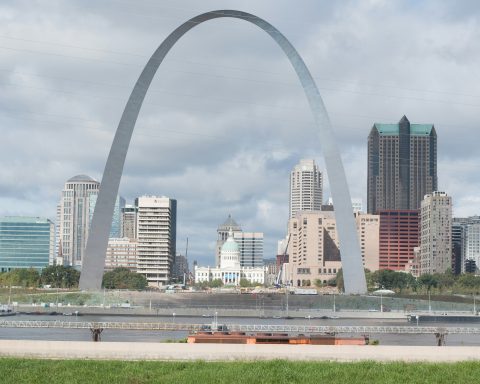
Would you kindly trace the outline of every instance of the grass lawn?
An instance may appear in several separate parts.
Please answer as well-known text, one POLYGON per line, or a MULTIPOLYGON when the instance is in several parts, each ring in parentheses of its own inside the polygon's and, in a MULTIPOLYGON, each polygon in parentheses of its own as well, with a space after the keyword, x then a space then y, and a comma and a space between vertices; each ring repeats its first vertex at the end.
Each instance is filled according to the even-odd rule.
POLYGON ((127 362, 115 361, 43 360, 3 358, 0 362, 0 384, 13 383, 52 383, 129 383, 133 384, 150 383, 191 383, 195 384, 212 383, 244 384, 265 383, 326 383, 330 384, 387 383, 433 383, 437 384, 448 383, 480 383, 480 363, 470 362, 447 364, 413 363, 376 363, 372 362, 350 363, 318 362, 289 362, 280 360, 261 362, 163 362, 131 361, 127 362))

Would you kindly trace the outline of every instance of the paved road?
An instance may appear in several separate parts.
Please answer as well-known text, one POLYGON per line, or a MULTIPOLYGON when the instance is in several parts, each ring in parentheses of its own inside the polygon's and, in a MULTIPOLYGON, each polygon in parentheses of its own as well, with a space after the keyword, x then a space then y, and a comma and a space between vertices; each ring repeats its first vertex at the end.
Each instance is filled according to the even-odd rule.
POLYGON ((363 360, 384 361, 410 361, 449 362, 475 360, 480 362, 480 347, 433 347, 419 346, 415 347, 407 346, 324 346, 302 345, 245 345, 223 344, 183 344, 108 342, 95 343, 91 342, 76 342, 28 340, 4 340, 0 345, 0 357, 23 357, 52 359, 98 359, 121 360, 194 360, 217 361, 253 360, 266 360, 277 359, 318 361, 322 360, 339 361, 359 361, 363 360))

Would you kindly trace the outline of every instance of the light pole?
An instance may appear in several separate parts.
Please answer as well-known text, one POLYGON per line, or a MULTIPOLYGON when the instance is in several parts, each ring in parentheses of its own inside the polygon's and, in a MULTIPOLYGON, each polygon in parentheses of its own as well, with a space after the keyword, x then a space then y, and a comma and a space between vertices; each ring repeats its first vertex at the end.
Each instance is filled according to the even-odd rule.
POLYGON ((335 313, 336 312, 336 308, 335 295, 333 295, 333 312, 335 313))
POLYGON ((173 318, 173 323, 175 323, 175 315, 177 314, 174 313, 172 314, 173 318))
POLYGON ((380 303, 380 312, 384 313, 383 312, 383 296, 384 295, 380 294, 380 300, 381 298, 380 303))
POLYGON ((11 302, 11 298, 12 286, 10 282, 9 292, 8 301, 8 306, 10 306, 11 302))
POLYGON ((431 313, 431 298, 430 289, 428 292, 428 297, 429 309, 429 313, 431 313))

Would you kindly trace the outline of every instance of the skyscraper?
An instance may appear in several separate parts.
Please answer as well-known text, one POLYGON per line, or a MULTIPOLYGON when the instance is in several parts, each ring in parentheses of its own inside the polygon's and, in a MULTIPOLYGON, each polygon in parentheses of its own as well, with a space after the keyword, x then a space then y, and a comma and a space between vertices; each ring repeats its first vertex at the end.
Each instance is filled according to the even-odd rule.
POLYGON ((92 195, 97 195, 99 190, 99 182, 86 175, 77 175, 67 181, 61 195, 60 203, 57 209, 57 225, 59 226, 58 253, 58 259, 62 259, 62 264, 67 265, 81 267, 89 231, 90 219, 90 199, 92 195))
POLYGON ((368 138, 368 200, 367 207, 368 213, 376 213, 381 210, 415 210, 420 209, 420 205, 425 195, 437 190, 437 136, 433 124, 411 124, 404 115, 398 124, 384 124, 374 123, 368 138))
MULTIPOLYGON (((122 212, 125 205, 125 199, 118 195, 115 203, 114 210, 112 218, 112 222, 109 237, 112 238, 121 238, 122 222, 122 212)), ((91 194, 89 197, 89 223, 91 223, 98 195, 99 194, 91 194)))
POLYGON ((167 284, 172 277, 173 267, 176 251, 176 222, 177 204, 176 200, 167 197, 147 196, 143 196, 135 199, 135 205, 138 211, 137 214, 137 272, 145 275, 149 284, 158 286, 167 284))
POLYGON ((137 209, 135 206, 127 204, 122 210, 121 231, 121 238, 137 239, 137 209))
POLYGON ((421 219, 420 258, 419 262, 420 274, 432 273, 443 273, 451 269, 452 265, 452 201, 450 196, 443 192, 435 192, 427 194, 421 204, 421 219))
POLYGON ((464 242, 465 238, 465 226, 460 222, 458 222, 456 218, 452 218, 452 271, 455 275, 459 275, 462 271, 462 264, 464 264, 463 251, 464 242))
POLYGON ((323 199, 323 179, 322 174, 319 170, 314 160, 308 159, 302 159, 299 164, 296 165, 291 173, 290 182, 290 218, 294 218, 296 213, 299 211, 317 211, 321 210, 323 199))
POLYGON ((465 263, 470 260, 474 261, 477 268, 479 268, 480 264, 480 222, 470 224, 466 227, 465 258, 465 263))
MULTIPOLYGON (((56 247, 57 263, 81 268, 83 256, 98 195, 100 183, 89 176, 85 175, 77 175, 66 182, 57 210, 57 220, 56 247)), ((118 195, 115 205, 110 234, 110 238, 119 238, 121 234, 121 211, 125 204, 125 200, 118 195)))

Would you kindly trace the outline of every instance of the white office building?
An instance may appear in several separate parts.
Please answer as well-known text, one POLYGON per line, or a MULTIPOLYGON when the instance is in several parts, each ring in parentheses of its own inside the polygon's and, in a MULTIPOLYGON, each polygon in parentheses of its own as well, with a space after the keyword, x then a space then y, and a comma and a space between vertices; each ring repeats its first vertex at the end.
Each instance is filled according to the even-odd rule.
POLYGON ((452 201, 450 196, 443 192, 435 192, 426 195, 421 203, 420 255, 419 264, 419 273, 424 274, 443 273, 451 269, 452 265, 452 201))
POLYGON ((137 211, 137 261, 137 272, 146 276, 149 285, 159 286, 168 284, 172 276, 174 262, 176 251, 176 215, 177 205, 176 200, 167 197, 147 196, 143 196, 136 199, 135 204, 137 211))
POLYGON ((477 268, 478 269, 480 265, 480 223, 472 223, 466 226, 465 241, 465 260, 475 260, 477 268))
POLYGON ((290 218, 294 218, 296 213, 299 211, 320 211, 323 200, 323 176, 314 160, 308 159, 302 159, 299 164, 296 165, 291 173, 290 182, 290 218))
POLYGON ((58 241, 57 250, 57 263, 74 267, 81 268, 88 236, 90 223, 90 207, 91 195, 98 195, 99 186, 99 182, 86 175, 77 175, 67 181, 61 195, 61 199, 57 208, 58 241))

